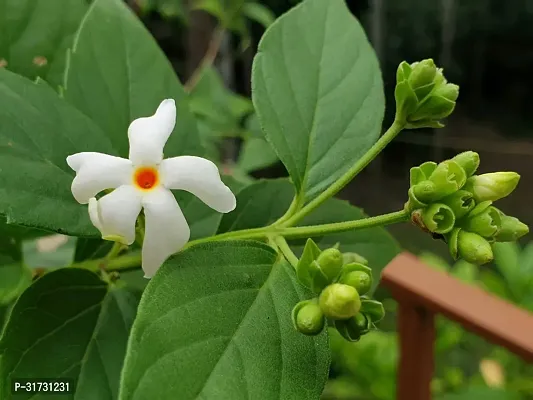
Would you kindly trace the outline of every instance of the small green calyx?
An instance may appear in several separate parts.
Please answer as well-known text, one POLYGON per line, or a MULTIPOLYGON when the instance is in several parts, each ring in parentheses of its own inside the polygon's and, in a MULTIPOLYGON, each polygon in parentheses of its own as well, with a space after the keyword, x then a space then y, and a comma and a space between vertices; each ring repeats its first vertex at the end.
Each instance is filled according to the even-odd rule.
POLYGON ((494 207, 490 206, 479 213, 475 213, 466 217, 464 222, 462 223, 462 227, 467 231, 479 234, 481 236, 488 239, 492 239, 497 234, 501 227, 502 222, 500 212, 494 207))
POLYGON ((475 206, 475 202, 472 193, 464 190, 458 190, 458 191, 442 199, 440 203, 447 205, 452 211, 454 215, 456 220, 460 219, 471 211, 475 206))
POLYGON ((371 327, 371 324, 368 318, 364 314, 360 313, 349 319, 341 320, 336 320, 334 324, 337 330, 343 338, 351 342, 355 342, 359 341, 362 336, 370 331, 371 327))
POLYGON ((480 175, 476 175, 469 178, 464 188, 472 193, 476 202, 491 201, 495 201, 508 196, 508 195, 514 191, 518 184, 520 179, 520 175, 514 172, 496 172, 480 175))
POLYGON ((330 248, 321 252, 316 261, 322 272, 327 277, 330 282, 334 280, 339 274, 341 270, 343 263, 343 258, 342 254, 338 249, 334 248, 330 248))
POLYGON ((455 222, 455 217, 453 212, 451 208, 443 204, 435 203, 422 210, 421 214, 421 218, 424 225, 429 232, 440 234, 444 234, 449 232, 453 229, 455 222))
POLYGON ((102 239, 107 241, 111 241, 120 243, 124 245, 128 245, 128 243, 124 237, 116 235, 105 235, 107 236, 102 236, 102 239))
POLYGON ((356 264, 368 265, 368 260, 362 256, 356 253, 352 252, 346 252, 348 253, 343 253, 343 264, 358 263, 356 264))
POLYGON ((404 121, 408 128, 432 127, 437 128, 442 127, 440 120, 447 117, 453 112, 459 93, 459 86, 447 82, 441 69, 437 67, 432 59, 427 59, 410 65, 405 61, 400 64, 397 71, 397 83, 395 91, 396 107, 396 120, 404 121))
POLYGON ((327 317, 335 319, 347 319, 356 315, 361 307, 361 301, 358 292, 354 287, 345 284, 335 283, 325 288, 320 295, 319 300, 320 307, 322 311, 327 317))
POLYGON ((307 300, 299 303, 293 308, 292 317, 293 324, 296 330, 308 336, 314 336, 319 334, 323 329, 325 325, 325 317, 316 301, 317 300, 307 300))

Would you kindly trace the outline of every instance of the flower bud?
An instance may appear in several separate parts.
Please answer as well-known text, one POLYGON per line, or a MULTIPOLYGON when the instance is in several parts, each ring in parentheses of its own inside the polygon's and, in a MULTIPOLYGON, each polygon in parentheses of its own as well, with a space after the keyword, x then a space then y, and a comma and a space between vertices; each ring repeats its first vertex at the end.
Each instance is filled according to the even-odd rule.
POLYGON ((501 213, 501 225, 500 229, 496 235, 495 240, 499 242, 510 242, 515 241, 529 232, 528 226, 515 217, 507 216, 501 213))
POLYGON ((453 212, 457 221, 468 213, 475 207, 475 202, 472 193, 464 190, 458 190, 458 191, 440 200, 441 203, 447 205, 453 212))
POLYGON ((437 73, 437 69, 432 59, 427 59, 411 65, 412 70, 408 78, 408 82, 411 88, 414 90, 418 100, 422 100, 430 93, 434 86, 434 79, 437 73))
POLYGON ((338 281, 339 283, 348 285, 354 287, 357 291, 359 295, 363 295, 369 292, 372 287, 373 282, 372 271, 369 267, 359 263, 350 263, 343 266, 341 274, 338 281))
POLYGON ((415 204, 424 206, 433 199, 437 197, 437 187, 435 183, 429 180, 424 180, 415 185, 410 189, 412 197, 412 202, 415 204))
POLYGON ((307 300, 299 303, 293 308, 292 315, 292 320, 296 330, 306 335, 312 336, 317 335, 323 330, 325 323, 325 318, 319 305, 313 300, 307 300))
POLYGON ((467 261, 473 264, 480 265, 490 262, 493 258, 493 252, 489 242, 478 234, 466 231, 461 229, 458 233, 457 238, 457 242, 458 256, 467 261))
POLYGON ((497 172, 480 175, 476 175, 469 178, 466 183, 464 189, 473 193, 476 202, 489 201, 496 201, 509 195, 516 187, 520 179, 520 175, 514 172, 497 172))
POLYGON ((327 277, 329 282, 331 282, 337 277, 340 272, 341 268, 343 264, 343 258, 342 254, 338 249, 334 248, 330 248, 321 252, 316 261, 322 272, 327 277))
POLYGON ((423 202, 427 203, 441 199, 459 190, 466 183, 466 172, 459 164, 451 160, 446 160, 437 165, 437 166, 426 181, 422 181, 413 187, 413 191, 417 199, 423 202), (427 182, 434 183, 431 185, 427 182))
POLYGON ((372 279, 369 274, 362 271, 353 271, 344 275, 342 279, 338 282, 344 284, 354 287, 360 295, 364 295, 371 289, 372 283, 372 279))
POLYGON ((413 186, 423 181, 428 179, 437 167, 437 163, 433 162, 425 162, 419 166, 411 168, 410 173, 410 186, 413 186))
POLYGON ((343 284, 335 283, 325 288, 320 295, 319 302, 322 311, 327 317, 335 319, 346 319, 356 315, 361 306, 361 301, 358 292, 354 287, 343 284))
POLYGON ((385 315, 385 311, 382 303, 378 301, 365 299, 361 303, 361 308, 360 312, 364 314, 372 323, 378 322, 383 319, 385 315))
POLYGON ((475 233, 489 239, 493 238, 500 229, 502 223, 500 213, 496 208, 489 206, 486 209, 479 213, 475 213, 466 217, 465 221, 460 224, 467 231, 475 233))
POLYGON ((471 176, 475 173, 479 166, 480 162, 480 158, 478 153, 471 151, 467 151, 459 154, 452 158, 452 161, 454 161, 462 167, 466 173, 467 177, 471 176))
POLYGON ((408 122, 415 123, 421 121, 437 121, 449 116, 454 110, 456 103, 455 101, 459 93, 459 86, 451 84, 446 84, 445 86, 436 89, 424 102, 420 104, 416 111, 408 116, 408 122))
POLYGON ((362 256, 354 252, 346 252, 348 253, 343 253, 343 264, 358 263, 356 264, 368 265, 368 260, 362 256))
POLYGON ((451 208, 443 204, 439 203, 435 203, 424 209, 423 209, 421 213, 422 221, 427 229, 431 232, 440 234, 444 234, 449 232, 453 229, 455 222, 455 217, 453 212, 451 208))
POLYGON ((358 313, 353 317, 348 319, 340 320, 335 320, 334 324, 339 334, 349 341, 354 342, 358 341, 362 335, 366 334, 370 329, 370 322, 366 316, 362 313, 358 313))

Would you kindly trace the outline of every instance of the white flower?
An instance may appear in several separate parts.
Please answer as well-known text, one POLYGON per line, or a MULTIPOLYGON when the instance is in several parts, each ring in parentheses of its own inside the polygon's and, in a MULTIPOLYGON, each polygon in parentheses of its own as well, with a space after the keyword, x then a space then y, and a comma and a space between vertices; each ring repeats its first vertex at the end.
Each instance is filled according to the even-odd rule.
POLYGON ((71 188, 74 197, 81 204, 89 204, 89 213, 91 221, 100 231, 104 239, 117 241, 129 245, 134 242, 136 220, 143 207, 145 216, 145 233, 142 251, 142 267, 147 278, 152 277, 165 260, 184 246, 190 238, 190 231, 186 220, 170 189, 184 190, 193 194, 214 210, 225 213, 235 210, 236 198, 229 188, 222 182, 216 165, 207 159, 191 156, 176 157, 163 160, 163 148, 175 126, 176 110, 174 99, 167 99, 162 102, 153 116, 134 120, 129 126, 128 135, 130 145, 129 160, 105 154, 93 152, 82 152, 67 157, 67 163, 76 173, 71 188), (106 189, 116 189, 97 200, 94 196, 106 189))

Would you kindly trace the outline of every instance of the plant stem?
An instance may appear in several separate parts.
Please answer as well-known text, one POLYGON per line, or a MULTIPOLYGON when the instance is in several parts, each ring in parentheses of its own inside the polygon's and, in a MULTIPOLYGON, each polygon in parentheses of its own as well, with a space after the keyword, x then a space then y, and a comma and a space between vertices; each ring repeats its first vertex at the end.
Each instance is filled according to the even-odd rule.
POLYGON ((194 71, 187 82, 185 83, 184 88, 187 93, 191 92, 197 84, 202 74, 203 70, 213 64, 219 51, 225 31, 221 26, 215 28, 211 38, 206 52, 199 65, 194 71))
POLYGON ((122 244, 118 242, 114 242, 113 246, 105 257, 106 260, 111 260, 117 257, 118 255, 125 246, 122 244))
POLYGON ((276 244, 283 255, 290 264, 296 269, 299 260, 298 259, 292 251, 285 238, 281 236, 278 236, 274 238, 275 245, 276 244))
POLYGON ((336 194, 343 188, 369 164, 398 134, 405 127, 405 123, 397 120, 396 119, 390 127, 380 138, 349 170, 327 189, 289 218, 282 217, 282 224, 285 226, 293 226, 297 223, 328 199, 332 197, 336 194))
POLYGON ((322 236, 337 233, 388 225, 409 220, 409 212, 405 210, 399 211, 373 217, 349 221, 311 226, 307 226, 283 228, 278 229, 276 233, 288 239, 306 238, 316 236, 322 236))
MULTIPOLYGON (((251 239, 262 240, 267 239, 273 241, 292 265, 296 258, 293 253, 291 257, 283 247, 287 239, 308 238, 306 237, 321 236, 337 233, 388 225, 406 221, 410 218, 408 211, 402 210, 382 215, 356 220, 334 223, 311 226, 291 227, 282 227, 273 225, 263 228, 259 228, 228 232, 210 237, 195 240, 188 242, 182 250, 200 244, 224 240, 251 239)), ((135 252, 111 259, 107 256, 100 259, 90 260, 74 264, 70 267, 83 268, 98 272, 103 266, 106 271, 113 271, 128 270, 140 266, 142 260, 140 252, 135 252)))

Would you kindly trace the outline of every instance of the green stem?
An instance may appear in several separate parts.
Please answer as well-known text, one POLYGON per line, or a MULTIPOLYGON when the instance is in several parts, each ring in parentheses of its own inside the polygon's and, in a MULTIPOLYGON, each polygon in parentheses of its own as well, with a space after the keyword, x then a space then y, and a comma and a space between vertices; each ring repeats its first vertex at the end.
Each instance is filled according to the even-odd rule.
POLYGON ((293 226, 297 223, 328 199, 332 197, 342 189, 370 163, 399 133, 405 127, 405 123, 397 120, 396 119, 390 127, 380 138, 349 170, 327 189, 292 216, 287 218, 282 217, 283 225, 288 226, 293 226))
POLYGON ((285 238, 281 236, 278 236, 274 238, 275 245, 276 244, 283 255, 292 266, 296 269, 299 260, 298 259, 292 251, 285 238))
POLYGON ((111 260, 117 257, 118 255, 124 247, 124 245, 118 242, 114 242, 114 243, 111 249, 105 257, 106 260, 111 260))
POLYGON ((311 226, 307 226, 283 228, 277 229, 277 234, 289 239, 305 238, 317 236, 322 236, 337 233, 388 225, 409 220, 409 212, 405 210, 399 211, 373 217, 349 221, 311 226))
MULTIPOLYGON (((294 261, 298 261, 292 252, 289 254, 287 250, 291 250, 286 243, 286 239, 293 239, 320 236, 348 231, 357 230, 393 224, 406 221, 410 218, 408 211, 402 210, 387 214, 356 220, 334 223, 311 226, 291 227, 282 227, 274 225, 262 228, 249 229, 225 233, 205 238, 194 240, 187 243, 184 249, 203 243, 225 240, 248 239, 264 240, 266 239, 271 240, 277 245, 289 262, 295 267, 294 261)), ((86 261, 72 265, 72 267, 83 268, 94 271, 98 271, 103 265, 107 271, 113 271, 128 270, 137 267, 141 265, 141 252, 135 252, 111 259, 105 258, 86 261)))

